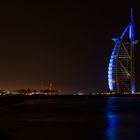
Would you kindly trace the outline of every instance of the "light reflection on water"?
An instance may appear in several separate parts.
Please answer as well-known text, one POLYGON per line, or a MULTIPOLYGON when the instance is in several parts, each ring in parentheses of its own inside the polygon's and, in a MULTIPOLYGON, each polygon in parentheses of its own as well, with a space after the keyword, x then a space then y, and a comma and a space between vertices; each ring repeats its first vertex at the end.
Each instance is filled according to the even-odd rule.
MULTIPOLYGON (((76 99, 78 98, 66 99, 32 100, 9 106, 1 106, 0 109, 1 114, 0 117, 0 122, 1 128, 5 134, 12 135, 14 139, 21 140, 29 140, 33 139, 35 140, 42 139, 47 139, 54 140, 58 139, 67 140, 79 140, 83 139, 88 140, 92 139, 93 140, 140 140, 140 97, 136 98, 136 97, 102 97, 98 98, 92 98, 76 99)), ((1 135, 0 139, 1 140, 1 135)))
POLYGON ((107 140, 118 140, 117 136, 118 130, 118 119, 119 119, 118 115, 113 112, 112 109, 114 101, 113 103, 113 100, 117 97, 111 97, 109 98, 108 98, 107 102, 106 111, 107 125, 106 132, 107 140))
POLYGON ((139 99, 135 98, 127 98, 113 97, 109 97, 107 100, 107 101, 105 109, 106 127, 105 133, 106 131, 105 138, 103 139, 108 140, 125 140, 125 139, 129 140, 133 139, 135 140, 139 140, 140 138, 139 132, 140 128, 140 119, 139 115, 140 111, 138 106, 140 105, 139 99))

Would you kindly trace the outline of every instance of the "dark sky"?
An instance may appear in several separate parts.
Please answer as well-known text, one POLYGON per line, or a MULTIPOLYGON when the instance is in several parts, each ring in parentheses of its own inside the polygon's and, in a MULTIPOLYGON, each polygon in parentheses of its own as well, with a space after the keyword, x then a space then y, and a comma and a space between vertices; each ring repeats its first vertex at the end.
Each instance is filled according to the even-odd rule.
MULTIPOLYGON (((66 93, 72 93, 80 91, 91 93, 92 91, 99 92, 108 90, 107 77, 107 71, 109 59, 114 45, 112 41, 112 37, 119 37, 124 29, 130 21, 130 7, 134 8, 136 35, 136 39, 140 38, 139 24, 140 22, 140 9, 137 2, 132 3, 128 1, 124 4, 123 1, 103 1, 95 0, 91 2, 86 0, 84 1, 70 0, 72 1, 59 1, 49 0, 45 1, 39 0, 28 1, 22 0, 17 0, 19 1, 4 2, 0 4, 0 88, 12 89, 23 88, 40 88, 47 85, 51 82, 54 88, 59 89, 66 93)), ((136 76, 137 90, 140 90, 140 66, 139 62, 140 56, 139 54, 140 50, 139 44, 135 47, 136 71, 136 76)))

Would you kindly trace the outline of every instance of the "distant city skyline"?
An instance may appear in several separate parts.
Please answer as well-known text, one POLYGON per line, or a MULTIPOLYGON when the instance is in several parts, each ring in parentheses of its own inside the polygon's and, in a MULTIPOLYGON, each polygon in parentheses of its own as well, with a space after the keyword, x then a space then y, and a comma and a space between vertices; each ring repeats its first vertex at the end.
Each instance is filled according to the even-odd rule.
MULTIPOLYGON (((51 82, 54 88, 61 90, 66 93, 85 92, 91 93, 94 92, 104 92, 108 91, 108 79, 107 74, 110 55, 114 46, 113 42, 111 40, 116 35, 120 35, 125 26, 129 21, 129 12, 132 7, 134 9, 135 23, 136 28, 139 28, 140 11, 138 2, 132 2, 128 1, 125 3, 118 1, 114 3, 114 1, 78 1, 51 1, 33 0, 35 1, 27 0, 15 2, 3 2, 0 6, 0 65, 0 89, 15 89, 26 88, 36 89, 42 86, 48 86, 51 82)), ((140 49, 139 43, 135 49, 135 62, 136 84, 136 91, 140 90, 140 72, 139 56, 140 49)), ((135 38, 139 40, 140 36, 140 31, 137 29, 135 38)))

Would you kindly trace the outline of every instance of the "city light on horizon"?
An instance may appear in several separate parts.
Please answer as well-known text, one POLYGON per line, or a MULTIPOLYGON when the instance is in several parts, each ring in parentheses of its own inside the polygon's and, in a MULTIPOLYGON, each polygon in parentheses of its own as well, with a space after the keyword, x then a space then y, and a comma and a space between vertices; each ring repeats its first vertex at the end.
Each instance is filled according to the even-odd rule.
MULTIPOLYGON (((103 91, 103 92, 108 91, 107 76, 107 67, 111 52, 114 44, 111 42, 111 38, 115 35, 119 35, 125 26, 130 20, 129 11, 133 6, 135 18, 135 25, 138 29, 139 7, 135 4, 126 3, 128 5, 119 5, 117 2, 117 6, 109 2, 103 2, 102 6, 99 1, 92 1, 89 5, 89 2, 71 2, 67 5, 65 1, 60 4, 52 2, 48 3, 44 1, 39 1, 35 0, 34 2, 24 0, 24 2, 12 3, 5 2, 0 5, 1 9, 1 16, 0 31, 1 35, 0 44, 0 62, 1 66, 0 73, 0 88, 3 89, 40 88, 44 83, 44 85, 52 81, 56 89, 60 89, 66 93, 77 92, 81 90, 89 93, 103 91)), ((140 67, 138 62, 139 58, 138 52, 140 48, 136 47, 135 57, 136 83, 136 91, 140 91, 139 84, 140 84, 139 73, 140 67)), ((137 29, 135 38, 139 39, 139 32, 137 29)))

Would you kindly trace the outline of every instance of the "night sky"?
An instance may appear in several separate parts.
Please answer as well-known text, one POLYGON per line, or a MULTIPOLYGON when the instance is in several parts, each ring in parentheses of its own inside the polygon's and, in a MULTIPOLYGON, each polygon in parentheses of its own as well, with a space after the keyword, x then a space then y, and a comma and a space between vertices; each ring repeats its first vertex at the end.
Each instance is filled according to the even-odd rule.
MULTIPOLYGON (((135 38, 140 40, 140 32, 139 28, 140 18, 140 10, 138 2, 129 2, 123 3, 123 1, 103 1, 95 0, 91 2, 86 0, 84 1, 70 0, 72 1, 61 1, 48 0, 44 1, 40 0, 27 1, 23 0, 19 0, 16 2, 4 2, 0 4, 0 88, 3 89, 36 88, 34 89, 45 87, 52 83, 54 88, 62 91, 65 93, 74 93, 80 91, 90 93, 95 91, 96 92, 108 91, 107 76, 108 63, 114 44, 111 39, 114 37, 119 37, 124 29, 130 21, 130 8, 134 7, 134 18, 136 31, 135 38)), ((140 56, 140 45, 138 44, 135 48, 136 82, 136 89, 140 91, 140 62, 139 64, 140 56)))

